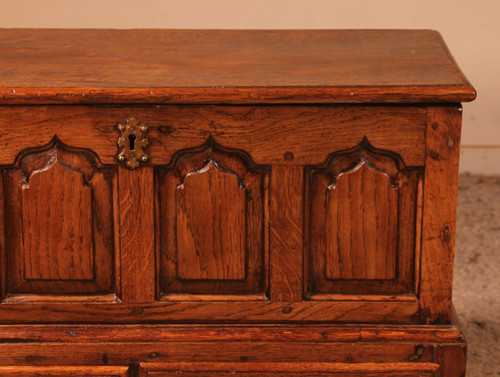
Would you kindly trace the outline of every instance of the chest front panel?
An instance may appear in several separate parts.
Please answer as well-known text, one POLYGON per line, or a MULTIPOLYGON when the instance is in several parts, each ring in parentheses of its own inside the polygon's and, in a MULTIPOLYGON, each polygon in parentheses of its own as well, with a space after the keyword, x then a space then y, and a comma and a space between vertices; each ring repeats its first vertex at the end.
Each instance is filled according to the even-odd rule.
MULTIPOLYGON (((5 106, 0 109, 2 188, 1 224, 2 292, 2 322, 130 322, 158 320, 168 322, 415 322, 428 320, 426 307, 434 305, 435 289, 425 284, 433 280, 422 257, 423 241, 434 231, 421 228, 433 172, 429 157, 438 168, 452 169, 441 164, 438 150, 429 155, 429 140, 443 140, 451 151, 458 147, 460 109, 456 107, 346 105, 304 106, 197 106, 167 105, 134 107, 50 106, 5 106), (132 118, 145 127, 144 134, 118 141, 124 132, 116 127, 132 118), (132 167, 128 164, 136 152, 146 156, 132 167), (120 159, 123 148, 133 152, 120 159), (449 128, 434 129, 440 121, 449 128), (435 131, 444 135, 428 136, 435 131)), ((446 292, 451 275, 441 277, 446 292)))

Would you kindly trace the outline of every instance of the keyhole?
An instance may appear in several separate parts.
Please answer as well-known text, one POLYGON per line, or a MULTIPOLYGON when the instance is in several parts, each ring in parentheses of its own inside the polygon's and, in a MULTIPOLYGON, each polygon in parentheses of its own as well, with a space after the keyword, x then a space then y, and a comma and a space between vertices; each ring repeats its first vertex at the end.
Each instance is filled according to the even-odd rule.
POLYGON ((136 136, 132 134, 131 133, 128 137, 130 145, 130 150, 133 151, 135 150, 135 146, 136 136))

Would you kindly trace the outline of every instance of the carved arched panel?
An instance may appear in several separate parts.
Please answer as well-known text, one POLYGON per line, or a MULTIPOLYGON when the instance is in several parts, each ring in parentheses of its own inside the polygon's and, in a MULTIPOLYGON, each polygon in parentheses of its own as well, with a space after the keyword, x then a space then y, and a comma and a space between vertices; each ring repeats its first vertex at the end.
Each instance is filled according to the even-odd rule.
POLYGON ((415 241, 418 183, 421 176, 420 170, 407 170, 400 157, 390 152, 376 149, 364 138, 357 147, 332 154, 323 166, 307 168, 306 196, 308 272, 306 294, 313 298, 326 294, 387 294, 410 293, 414 292, 415 258, 415 241))
POLYGON ((114 274, 114 248, 113 196, 116 172, 114 168, 102 166, 95 155, 87 150, 68 147, 55 137, 48 146, 24 151, 18 157, 14 166, 3 170, 4 196, 6 221, 7 257, 7 292, 8 296, 35 295, 41 299, 50 299, 52 295, 91 296, 115 293, 114 274))
POLYGON ((189 295, 232 295, 240 297, 263 297, 266 291, 267 247, 265 240, 267 228, 267 211, 268 167, 255 165, 244 152, 225 149, 209 139, 202 147, 177 152, 170 167, 157 167, 157 195, 159 207, 158 216, 160 248, 160 292, 164 299, 185 298, 189 295))

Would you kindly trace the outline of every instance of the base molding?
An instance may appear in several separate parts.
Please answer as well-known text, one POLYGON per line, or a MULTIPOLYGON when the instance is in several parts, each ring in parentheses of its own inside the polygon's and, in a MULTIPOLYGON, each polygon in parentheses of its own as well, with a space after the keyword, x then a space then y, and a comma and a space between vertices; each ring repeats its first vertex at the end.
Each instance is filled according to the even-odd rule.
POLYGON ((294 375, 301 377, 336 375, 353 377, 382 376, 463 376, 465 372, 466 342, 460 331, 454 326, 380 325, 305 325, 298 325, 110 325, 29 325, 0 326, 0 375, 29 377, 34 375, 51 377, 118 376, 126 375, 122 368, 129 368, 129 376, 175 377, 180 373, 195 377, 230 377, 236 373, 241 377, 277 377, 294 375))

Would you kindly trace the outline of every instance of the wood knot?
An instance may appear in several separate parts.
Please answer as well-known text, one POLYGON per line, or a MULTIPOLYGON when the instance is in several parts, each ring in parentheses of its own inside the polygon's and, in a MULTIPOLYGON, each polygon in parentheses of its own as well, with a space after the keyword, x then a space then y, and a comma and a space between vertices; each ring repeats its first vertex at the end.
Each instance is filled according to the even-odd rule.
POLYGON ((292 313, 292 308, 289 306, 285 306, 284 308, 283 306, 282 312, 286 314, 290 313, 291 311, 292 313))
POLYGON ((431 125, 431 128, 434 130, 438 130, 439 128, 439 124, 437 122, 433 122, 431 125))
POLYGON ((291 152, 288 152, 284 153, 284 159, 288 161, 290 161, 294 159, 294 154, 291 152))

